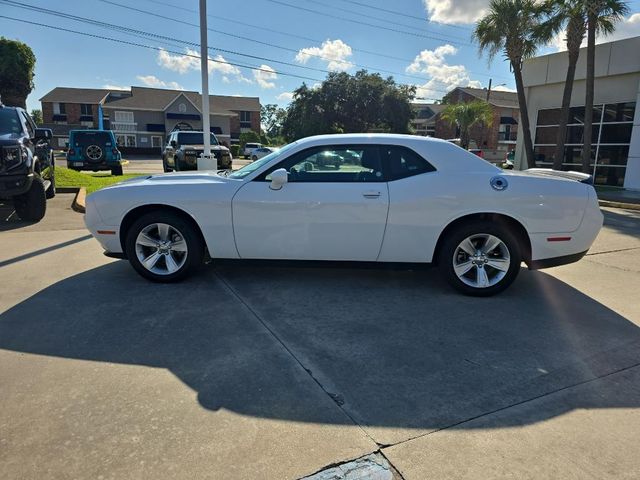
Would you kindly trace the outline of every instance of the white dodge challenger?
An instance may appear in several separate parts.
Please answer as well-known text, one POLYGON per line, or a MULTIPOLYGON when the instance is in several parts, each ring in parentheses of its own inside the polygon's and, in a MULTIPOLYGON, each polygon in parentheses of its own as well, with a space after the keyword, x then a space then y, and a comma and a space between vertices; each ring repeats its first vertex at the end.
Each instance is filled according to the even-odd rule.
POLYGON ((513 282, 524 262, 533 270, 577 261, 587 252, 602 226, 603 219, 589 175, 538 169, 523 172, 502 170, 447 141, 413 136, 378 134, 322 135, 299 140, 235 172, 193 172, 155 175, 133 179, 98 191, 87 197, 85 223, 109 256, 128 259, 136 271, 150 280, 165 282, 181 280, 201 265, 205 259, 271 259, 414 263, 437 263, 446 280, 465 294, 485 296, 500 292, 513 282))

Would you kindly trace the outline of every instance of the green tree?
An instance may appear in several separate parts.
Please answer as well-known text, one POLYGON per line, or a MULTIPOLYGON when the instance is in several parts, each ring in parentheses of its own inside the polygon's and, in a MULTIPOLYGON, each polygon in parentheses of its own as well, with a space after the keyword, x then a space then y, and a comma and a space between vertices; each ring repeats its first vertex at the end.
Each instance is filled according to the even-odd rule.
POLYGON ((251 131, 241 133, 239 137, 240 147, 241 151, 243 149, 246 143, 260 143, 261 139, 260 134, 254 131, 250 130, 251 131))
POLYGON ((282 123, 286 115, 286 110, 275 104, 269 104, 261 106, 261 124, 263 129, 269 137, 276 137, 280 135, 282 123))
POLYGON ((396 133, 409 133, 410 122, 414 114, 410 104, 415 95, 415 87, 399 85, 390 77, 384 78, 377 74, 370 74, 363 69, 352 75, 345 72, 331 72, 318 88, 310 88, 304 84, 295 91, 293 99, 286 112, 286 116, 282 124, 282 133, 289 141, 312 135, 334 133, 353 133, 375 131, 386 131, 396 133))
POLYGON ((0 93, 3 103, 12 106, 18 106, 26 108, 26 100, 28 96, 34 88, 33 77, 34 77, 35 57, 30 47, 21 42, 0 37, 0 93))
POLYGON ((592 151, 591 152, 594 93, 595 71, 595 45, 596 35, 600 30, 605 33, 609 33, 614 30, 614 23, 622 18, 629 11, 626 2, 607 0, 585 0, 586 5, 587 25, 587 60, 584 131, 583 136, 582 169, 584 173, 591 173, 591 169, 592 151))
POLYGON ((474 125, 487 126, 491 125, 493 121, 493 110, 490 104, 483 100, 478 100, 466 103, 450 104, 440 113, 442 119, 452 125, 458 126, 460 130, 460 139, 461 147, 465 149, 469 149, 470 137, 470 130, 474 125))
POLYGON ((522 67, 525 60, 535 55, 540 41, 536 34, 543 18, 541 10, 535 0, 491 0, 488 14, 477 23, 473 36, 478 43, 481 51, 487 51, 490 62, 499 52, 503 54, 508 61, 514 74, 520 111, 520 118, 523 131, 526 163, 529 168, 535 166, 529 119, 522 75, 522 67))
POLYGON ((43 123, 42 112, 41 110, 37 109, 33 109, 30 114, 35 123, 39 126, 43 123))

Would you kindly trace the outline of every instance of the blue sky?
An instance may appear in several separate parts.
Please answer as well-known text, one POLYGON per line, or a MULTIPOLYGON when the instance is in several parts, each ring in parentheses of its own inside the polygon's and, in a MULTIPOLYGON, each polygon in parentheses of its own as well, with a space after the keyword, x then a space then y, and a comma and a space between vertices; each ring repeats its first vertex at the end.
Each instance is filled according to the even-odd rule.
MULTIPOLYGON (((227 51, 210 50, 210 56, 218 61, 210 63, 211 79, 210 92, 215 94, 259 96, 262 103, 287 104, 292 91, 305 81, 309 86, 324 78, 328 69, 354 72, 362 66, 387 76, 391 71, 397 82, 419 85, 419 97, 438 98, 455 86, 486 86, 490 78, 501 88, 514 88, 514 83, 507 64, 499 57, 489 66, 470 39, 473 23, 487 6, 487 0, 255 0, 209 0, 209 28, 221 31, 209 33, 209 46, 227 51), (310 78, 304 79, 286 75, 287 73, 310 78), (240 53, 265 59, 243 57, 240 53), (233 62, 254 68, 237 67, 233 62)), ((31 46, 37 58, 35 88, 28 100, 28 108, 39 108, 38 99, 55 86, 91 87, 128 87, 135 85, 200 90, 199 60, 189 56, 188 48, 198 48, 155 38, 143 38, 0 3, 3 15, 166 49, 161 51, 120 44, 0 18, 0 32, 6 37, 23 41, 31 46)), ((198 0, 108 0, 172 19, 134 11, 100 0, 15 0, 21 3, 53 10, 198 44, 200 31, 189 23, 198 24, 198 0)), ((621 25, 615 38, 640 35, 640 0, 631 0, 631 13, 621 25)), ((557 47, 551 46, 541 52, 555 51, 557 47)))

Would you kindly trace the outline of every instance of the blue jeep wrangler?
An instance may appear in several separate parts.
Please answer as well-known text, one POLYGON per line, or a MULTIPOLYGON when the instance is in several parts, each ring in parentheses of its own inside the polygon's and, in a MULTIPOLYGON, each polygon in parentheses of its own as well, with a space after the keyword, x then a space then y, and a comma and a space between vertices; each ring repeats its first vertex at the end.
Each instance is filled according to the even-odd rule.
POLYGON ((102 170, 110 170, 113 175, 122 175, 122 155, 118 149, 115 137, 112 131, 108 130, 70 130, 67 155, 67 167, 74 170, 88 170, 96 172, 102 170))

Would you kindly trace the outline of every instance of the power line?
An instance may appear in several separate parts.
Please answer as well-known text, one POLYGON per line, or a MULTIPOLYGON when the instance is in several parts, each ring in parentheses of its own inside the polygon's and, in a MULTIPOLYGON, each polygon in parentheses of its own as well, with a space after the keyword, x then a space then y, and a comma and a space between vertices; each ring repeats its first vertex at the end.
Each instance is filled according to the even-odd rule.
MULTIPOLYGON (((130 46, 133 46, 158 51, 162 51, 196 59, 201 59, 199 55, 174 51, 155 46, 142 44, 125 40, 89 33, 52 25, 1 15, 0 18, 47 28, 54 30, 66 32, 97 39, 105 40, 130 46)), ((275 74, 280 75, 293 77, 316 82, 322 82, 323 80, 315 78, 303 76, 287 72, 278 71, 249 65, 213 59, 209 59, 210 62, 218 63, 228 65, 275 74)))
POLYGON ((448 42, 457 45, 471 45, 471 43, 466 43, 455 41, 455 42, 445 38, 437 37, 430 35, 425 35, 383 26, 346 18, 317 10, 312 9, 284 2, 280 0, 265 0, 272 3, 273 3, 308 12, 348 22, 375 28, 402 34, 433 40, 448 42))
MULTIPOLYGON (((404 17, 415 19, 422 21, 432 21, 426 17, 420 17, 384 8, 378 7, 354 0, 341 0, 345 2, 380 11, 404 17)), ((468 27, 463 27, 456 25, 440 23, 441 22, 434 22, 439 25, 446 26, 444 27, 454 28, 467 31, 468 27)))
MULTIPOLYGON (((339 60, 321 55, 309 53, 305 53, 305 55, 331 62, 341 63, 345 65, 352 65, 359 68, 375 71, 398 76, 417 79, 423 81, 427 80, 425 77, 388 70, 348 61, 349 60, 339 60)), ((199 28, 198 24, 188 22, 176 19, 145 10, 140 9, 126 5, 110 0, 97 0, 101 2, 126 9, 149 15, 194 27, 199 28)), ((257 40, 246 37, 209 28, 210 31, 264 45, 298 54, 299 50, 267 42, 257 40)), ((493 76, 489 74, 469 72, 475 75, 488 76, 493 76)), ((241 52, 237 55, 244 55, 241 52)), ((446 93, 444 90, 442 93, 446 93)))
MULTIPOLYGON (((428 32, 433 32, 422 27, 419 27, 410 25, 403 23, 396 22, 387 18, 382 18, 349 9, 342 8, 334 5, 323 2, 319 0, 306 0, 312 2, 317 5, 322 5, 326 7, 352 14, 356 15, 360 17, 373 19, 379 21, 389 24, 395 25, 410 29, 428 32)), ((436 34, 441 35, 444 37, 449 37, 455 40, 469 41, 467 40, 469 39, 447 34, 438 33, 436 34)))
MULTIPOLYGON (((298 39, 316 43, 321 43, 325 40, 305 36, 269 28, 263 25, 259 25, 248 23, 244 20, 241 21, 242 26, 250 27, 259 29, 262 31, 269 32, 298 39)), ((353 51, 395 60, 406 62, 412 62, 414 59, 405 58, 371 51, 359 48, 352 48, 353 51)), ((194 9, 189 9, 166 2, 158 0, 143 0, 151 3, 168 7, 187 12, 198 14, 199 12, 194 9)), ((237 25, 240 21, 240 20, 217 15, 208 15, 208 17, 214 20, 220 20, 230 22, 237 25)))

